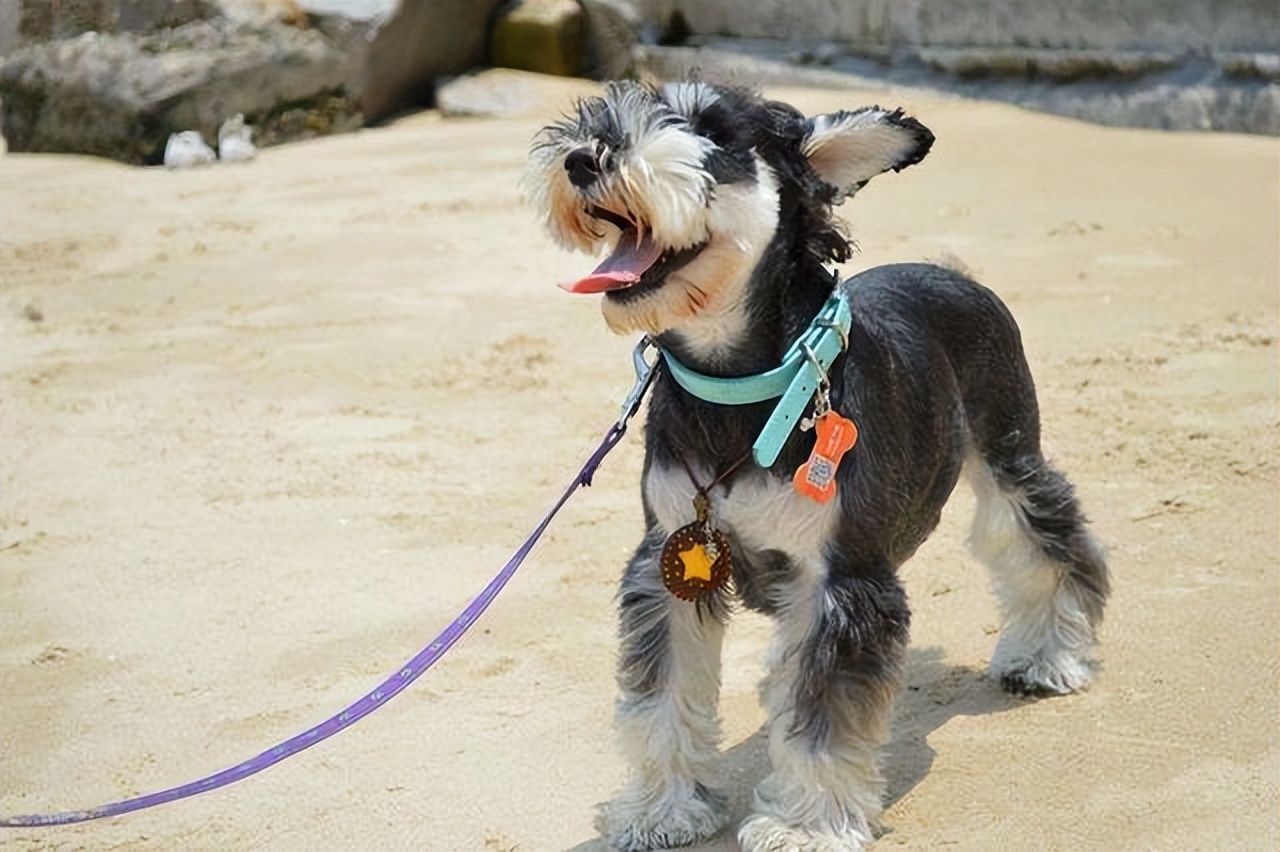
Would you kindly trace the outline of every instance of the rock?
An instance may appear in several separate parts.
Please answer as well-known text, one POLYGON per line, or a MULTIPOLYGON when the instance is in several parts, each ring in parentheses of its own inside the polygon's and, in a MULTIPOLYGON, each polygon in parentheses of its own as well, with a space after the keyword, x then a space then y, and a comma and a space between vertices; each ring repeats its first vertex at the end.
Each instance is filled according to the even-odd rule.
POLYGON ((310 26, 310 19, 306 12, 296 0, 214 0, 217 4, 221 16, 237 22, 258 25, 278 23, 305 29, 310 26))
POLYGON ((596 92, 595 84, 570 78, 552 78, 512 69, 492 68, 439 82, 436 93, 437 106, 442 114, 453 117, 472 117, 476 116, 507 117, 529 115, 544 118, 562 111, 566 104, 596 92))
POLYGON ((1165 82, 1154 82, 1131 87, 1117 88, 1105 94, 1084 91, 1068 86, 1039 89, 1026 87, 1008 99, 1020 105, 1110 126, 1123 126, 1175 130, 1193 130, 1280 135, 1280 86, 1227 85, 1220 82, 1188 84, 1165 82))
POLYGON ((144 34, 180 26, 197 21, 210 19, 219 16, 219 8, 215 0, 118 0, 118 13, 112 31, 144 34))
POLYGON ((500 10, 494 24, 489 55, 489 65, 561 76, 585 75, 598 81, 633 76, 638 69, 637 54, 642 24, 632 0, 523 0, 500 10))
POLYGON ((61 0, 57 3, 46 0, 16 0, 19 17, 18 33, 22 44, 69 38, 88 32, 115 32, 115 3, 106 0, 61 0))
POLYGON ((485 58, 487 25, 497 0, 402 0, 395 12, 377 31, 366 53, 360 105, 367 120, 375 123, 406 109, 432 105, 436 78, 460 74, 482 64, 485 58))
MULTIPOLYGON (((708 82, 732 84, 749 79, 758 85, 877 89, 889 86, 925 87, 962 96, 999 101, 1110 126, 1280 135, 1280 85, 1268 76, 1280 63, 1269 63, 1270 54, 1240 55, 1220 65, 1205 59, 1181 59, 1175 66, 1161 72, 1161 54, 1116 52, 1111 60, 1101 60, 1092 51, 1077 62, 1066 52, 1044 64, 1053 67, 1058 79, 1047 73, 1034 77, 986 73, 968 76, 940 71, 920 60, 900 61, 886 65, 837 59, 830 68, 799 67, 786 61, 790 57, 785 45, 776 45, 771 55, 762 52, 757 41, 723 40, 694 49, 645 45, 639 59, 646 72, 659 79, 679 79, 695 73, 708 82), (1150 72, 1134 76, 1116 71, 1149 67, 1150 72), (1085 68, 1100 72, 1106 68, 1106 77, 1080 75, 1085 68)), ((1001 50, 1001 56, 1026 55, 1001 50)))
POLYGON ((583 71, 590 78, 602 80, 617 79, 634 76, 638 68, 637 49, 640 42, 641 21, 633 3, 628 0, 581 0, 586 22, 586 40, 583 71))
POLYGON ((86 34, 74 40, 50 42, 13 53, 0 69, 0 98, 3 102, 3 130, 10 151, 41 151, 91 154, 137 164, 159 164, 169 135, 193 128, 211 139, 225 119, 240 112, 257 124, 288 109, 342 96, 348 69, 348 58, 318 32, 279 25, 252 26, 221 19, 196 22, 147 36, 86 34))
POLYGON ((261 148, 295 141, 357 130, 364 124, 363 117, 356 108, 354 100, 346 95, 337 93, 312 100, 304 104, 260 117, 255 125, 255 136, 261 148))
POLYGON ((388 18, 395 10, 399 0, 297 0, 297 4, 311 16, 332 17, 343 17, 351 20, 382 21, 388 18))
POLYGON ((165 148, 162 164, 167 168, 179 169, 208 164, 216 161, 217 156, 198 131, 184 131, 170 135, 165 148))
POLYGON ((1270 82, 1280 82, 1280 54, 1271 54, 1249 53, 1243 54, 1231 53, 1214 57, 1226 77, 1241 80, 1260 80, 1270 82))
POLYGON ((256 155, 256 149, 252 141, 252 128, 245 124, 243 114, 238 114, 228 120, 218 129, 218 157, 221 162, 238 162, 252 160, 256 155))
POLYGON ((133 33, 148 34, 185 25, 196 21, 223 18, 254 24, 284 23, 305 28, 310 25, 310 17, 298 0, 0 0, 0 55, 30 45, 71 38, 90 32, 101 34, 133 33))
POLYGON ((494 22, 489 54, 489 65, 561 76, 577 76, 583 65, 585 37, 585 20, 582 8, 575 0, 521 0, 501 8, 494 22))
POLYGON ((1106 80, 1135 79, 1145 75, 1161 73, 1177 66, 1180 57, 1172 52, 1150 51, 1058 50, 1025 48, 926 48, 919 51, 919 58, 935 70, 955 75, 962 79, 975 79, 1004 77, 1031 80, 1046 80, 1063 83, 1085 80, 1106 80))
POLYGON ((71 38, 90 32, 102 34, 127 33, 149 33, 215 17, 220 14, 218 0, 68 0, 0 0, 0 56, 29 45, 71 38))
POLYGON ((470 74, 440 81, 436 89, 436 105, 443 115, 454 117, 509 117, 522 114, 527 111, 531 95, 536 89, 525 82, 493 77, 488 73, 470 74))
POLYGON ((1051 3, 1023 0, 751 0, 638 0, 643 18, 654 23, 681 11, 693 33, 799 42, 877 43, 902 47, 1043 48, 1075 50, 1151 50, 1202 55, 1224 52, 1273 51, 1280 42, 1280 20, 1274 0, 1055 0, 1051 3))
POLYGON ((787 61, 800 65, 830 66, 844 55, 846 51, 841 45, 829 42, 825 42, 810 46, 805 46, 787 55, 787 61))

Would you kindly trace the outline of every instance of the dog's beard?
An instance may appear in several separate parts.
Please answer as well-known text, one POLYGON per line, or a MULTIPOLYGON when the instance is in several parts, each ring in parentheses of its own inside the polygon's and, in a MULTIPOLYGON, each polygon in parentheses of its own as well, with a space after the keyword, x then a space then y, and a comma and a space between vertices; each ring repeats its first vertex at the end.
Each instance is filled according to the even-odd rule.
POLYGON ((689 116, 718 97, 700 84, 683 84, 658 91, 624 87, 609 88, 604 99, 582 103, 577 116, 544 129, 536 139, 525 179, 526 196, 540 209, 549 231, 562 246, 598 256, 598 266, 564 289, 580 293, 603 293, 602 310, 609 328, 621 334, 638 330, 658 335, 706 317, 721 326, 742 301, 741 292, 777 225, 777 181, 759 156, 746 152, 728 183, 715 180, 728 155, 713 142, 690 129, 689 116), (587 172, 574 174, 573 157, 589 161, 587 172))
POLYGON ((778 225, 778 192, 775 178, 764 162, 758 162, 756 180, 718 187, 713 201, 707 208, 707 239, 693 258, 651 283, 643 283, 640 287, 607 291, 602 301, 602 313, 609 328, 618 334, 640 331, 655 335, 668 331, 680 331, 694 348, 728 346, 745 323, 744 299, 749 280, 778 225))
MULTIPOLYGON (((563 246, 604 257, 595 270, 566 289, 582 292, 603 292, 602 313, 609 328, 616 333, 682 331, 701 338, 698 320, 705 320, 712 338, 724 337, 733 316, 740 312, 744 288, 778 224, 778 185, 769 167, 757 158, 755 179, 698 188, 693 168, 682 162, 663 161, 661 166, 633 158, 609 183, 580 190, 565 177, 564 153, 542 158, 527 180, 527 193, 542 206, 549 230, 563 246)), ((690 139, 690 134, 672 130, 690 139)))
POLYGON ((583 135, 576 124, 553 125, 538 136, 525 180, 526 193, 542 210, 548 230, 563 247, 596 254, 608 237, 606 223, 591 212, 598 207, 641 224, 661 246, 674 250, 687 248, 705 240, 707 233, 707 208, 714 190, 714 181, 701 164, 714 145, 708 140, 686 130, 669 114, 666 122, 654 120, 631 131, 636 134, 625 150, 614 150, 598 138, 583 135), (608 172, 588 188, 579 188, 571 182, 565 168, 566 157, 576 149, 591 150, 599 159, 609 161, 608 172))

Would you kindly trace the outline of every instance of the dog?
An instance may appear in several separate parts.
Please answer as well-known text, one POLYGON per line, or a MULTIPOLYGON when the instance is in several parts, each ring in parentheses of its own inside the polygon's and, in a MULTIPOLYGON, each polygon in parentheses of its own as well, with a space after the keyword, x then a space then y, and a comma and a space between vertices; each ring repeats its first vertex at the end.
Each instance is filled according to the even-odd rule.
POLYGON ((632 772, 625 788, 601 810, 599 827, 612 846, 625 851, 687 845, 709 838, 728 825, 727 799, 715 788, 721 641, 727 619, 737 604, 772 615, 776 625, 760 695, 766 707, 771 772, 760 782, 737 838, 745 850, 858 850, 872 842, 883 802, 877 752, 887 741, 894 697, 901 684, 911 613, 896 571, 930 534, 963 470, 978 497, 970 547, 990 570, 1004 620, 989 670, 1008 692, 1061 694, 1085 689, 1094 677, 1093 650, 1110 584, 1103 551, 1089 531, 1071 485, 1041 454, 1038 403, 1017 327, 997 295, 954 269, 923 263, 879 266, 840 282, 827 266, 847 260, 854 248, 832 211, 878 174, 918 164, 930 150, 934 134, 901 111, 873 107, 812 116, 748 90, 689 81, 662 85, 616 81, 534 137, 524 188, 556 242, 604 259, 569 291, 602 294, 602 317, 614 332, 648 334, 661 353, 647 413, 641 502, 647 531, 621 577, 616 727, 632 772), (824 448, 823 429, 785 428, 772 452, 751 454, 782 402, 712 402, 682 385, 681 372, 732 385, 776 370, 788 359, 818 374, 805 424, 847 423, 837 446, 824 448), (797 360, 795 343, 835 335, 835 361, 824 364, 808 345, 797 360), (803 492, 800 479, 826 464, 826 496, 803 492), (815 319, 834 304, 846 323, 815 319))

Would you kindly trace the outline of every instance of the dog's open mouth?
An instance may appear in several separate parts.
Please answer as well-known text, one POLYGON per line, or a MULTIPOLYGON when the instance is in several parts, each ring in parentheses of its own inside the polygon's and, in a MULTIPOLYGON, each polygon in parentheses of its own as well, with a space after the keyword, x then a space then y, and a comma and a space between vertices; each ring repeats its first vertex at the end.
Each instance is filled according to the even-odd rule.
POLYGON ((654 240, 650 231, 625 216, 595 205, 589 212, 595 217, 609 222, 620 228, 621 234, 613 251, 587 276, 570 284, 560 285, 569 292, 590 294, 606 292, 617 297, 632 297, 660 286, 670 274, 692 261, 706 246, 705 242, 679 250, 665 249, 654 240))

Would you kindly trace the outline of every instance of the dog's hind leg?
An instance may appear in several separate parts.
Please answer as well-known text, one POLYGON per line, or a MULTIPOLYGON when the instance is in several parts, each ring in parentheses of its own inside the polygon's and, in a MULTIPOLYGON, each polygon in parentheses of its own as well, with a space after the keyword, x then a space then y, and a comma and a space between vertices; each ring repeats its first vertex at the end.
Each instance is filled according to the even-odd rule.
POLYGON ((1007 308, 990 292, 969 282, 951 282, 950 320, 937 320, 939 333, 949 340, 950 358, 960 382, 971 451, 964 467, 978 500, 970 540, 971 551, 989 568, 1002 611, 1002 632, 989 667, 1005 689, 1015 693, 1067 693, 1088 687, 1095 670, 1091 657, 1109 588, 1108 571, 1102 549, 1090 533, 1070 482, 1042 457, 1038 401, 1017 326, 1007 308))
POLYGON ((769 749, 773 770, 755 789, 755 813, 741 824, 738 841, 747 852, 831 852, 861 849, 873 841, 873 829, 882 809, 883 781, 877 765, 878 751, 888 738, 892 703, 899 687, 909 628, 909 612, 903 590, 888 563, 830 578, 804 579, 801 569, 785 604, 779 611, 769 674, 761 688, 768 713, 769 749))
POLYGON ((1018 693, 1067 693, 1088 687, 1095 669, 1091 655, 1109 589, 1108 571, 1101 548, 1088 531, 1071 483, 1044 460, 1037 446, 1027 446, 1029 436, 1016 433, 986 444, 986 458, 972 459, 965 468, 978 500, 970 541, 971 549, 989 567, 1002 610, 1003 629, 989 667, 1007 691, 1018 693))
POLYGON ((728 821, 726 800, 710 787, 721 734, 717 707, 720 683, 720 654, 726 613, 722 602, 695 604, 676 599, 664 588, 658 566, 664 535, 651 530, 627 568, 620 592, 621 649, 618 667, 619 699, 616 710, 616 727, 632 773, 624 790, 601 810, 599 827, 614 848, 625 850, 657 849, 692 844, 718 833, 728 821))

